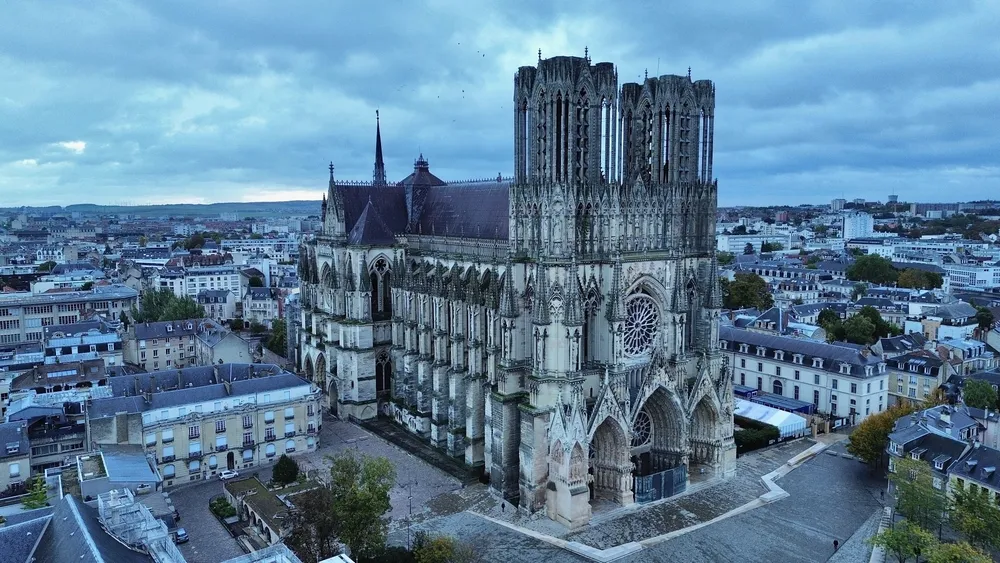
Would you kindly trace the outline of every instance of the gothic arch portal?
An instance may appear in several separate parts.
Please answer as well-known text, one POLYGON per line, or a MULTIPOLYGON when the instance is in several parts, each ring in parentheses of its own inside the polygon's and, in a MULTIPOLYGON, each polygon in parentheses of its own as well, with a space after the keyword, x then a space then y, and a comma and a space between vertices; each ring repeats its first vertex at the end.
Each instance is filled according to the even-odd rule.
POLYGON ((649 418, 651 435, 648 452, 644 452, 639 456, 638 473, 645 475, 673 468, 687 463, 688 442, 687 437, 687 420, 680 401, 674 393, 660 386, 652 393, 638 412, 646 412, 649 418))
POLYGON ((593 493, 595 497, 612 501, 621 504, 631 504, 633 498, 632 489, 632 476, 633 464, 629 461, 630 440, 619 421, 609 416, 597 428, 592 437, 590 447, 590 471, 593 475, 593 493))
POLYGON ((312 381, 321 389, 325 388, 325 384, 327 372, 327 364, 325 356, 323 353, 319 353, 316 358, 315 371, 312 381))
POLYGON ((328 396, 330 413, 336 417, 338 414, 338 409, 340 400, 338 383, 335 377, 329 378, 328 396))
POLYGON ((310 381, 314 381, 314 368, 311 356, 308 354, 305 355, 303 370, 306 376, 306 379, 310 381))
POLYGON ((721 418, 720 412, 716 401, 714 401, 711 394, 705 394, 693 409, 690 419, 690 440, 691 462, 711 467, 713 470, 718 469, 722 459, 722 451, 723 441, 721 435, 722 426, 720 422, 721 418))

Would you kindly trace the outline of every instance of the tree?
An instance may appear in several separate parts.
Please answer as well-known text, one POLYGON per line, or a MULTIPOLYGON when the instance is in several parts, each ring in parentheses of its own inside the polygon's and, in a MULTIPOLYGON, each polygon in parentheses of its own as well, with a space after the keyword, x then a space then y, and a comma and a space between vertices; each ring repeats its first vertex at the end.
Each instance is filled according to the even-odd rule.
POLYGON ((769 242, 764 242, 761 246, 761 253, 768 252, 773 252, 783 250, 784 246, 780 243, 774 242, 775 243, 769 242))
POLYGON ((887 529, 868 540, 873 546, 882 547, 888 552, 894 555, 899 563, 905 563, 908 559, 917 557, 937 544, 933 535, 908 520, 902 520, 893 527, 887 529))
POLYGON ((970 407, 982 409, 994 409, 998 407, 998 393, 988 381, 983 380, 967 379, 962 388, 962 396, 964 404, 970 407))
POLYGON ((37 270, 41 272, 50 272, 57 264, 53 261, 47 261, 38 265, 37 270))
POLYGON ((967 489, 958 489, 953 492, 954 499, 950 516, 950 524, 957 531, 972 545, 982 549, 996 550, 1000 548, 1000 508, 993 502, 991 493, 987 493, 984 488, 974 492, 967 489))
POLYGON ((284 540, 287 546, 294 551, 299 558, 306 563, 315 563, 332 557, 341 553, 340 543, 337 539, 339 535, 339 523, 333 509, 333 493, 328 487, 320 487, 305 494, 295 495, 294 500, 295 508, 290 517, 291 532, 284 540))
POLYGON ((986 307, 977 307, 977 311, 976 318, 979 328, 985 331, 991 329, 995 320, 992 311, 986 307))
POLYGON ((847 448, 848 452, 866 463, 874 470, 883 458, 888 442, 888 437, 898 419, 913 412, 913 408, 908 403, 893 406, 884 411, 868 416, 854 429, 850 436, 847 448))
POLYGON ((266 346, 270 351, 283 357, 287 354, 287 330, 285 321, 282 319, 272 321, 271 335, 266 344, 266 346))
POLYGON ((206 314, 203 306, 199 305, 195 300, 189 297, 177 297, 169 288, 143 292, 140 308, 132 307, 131 316, 135 322, 149 322, 170 321, 205 318, 206 314))
POLYGON ((415 558, 416 563, 471 563, 480 560, 473 547, 453 538, 446 536, 430 536, 423 532, 418 532, 415 537, 412 551, 415 558))
POLYGON ((830 326, 842 322, 839 315, 834 309, 824 309, 819 313, 817 322, 819 326, 826 328, 829 324, 830 326))
POLYGON ((48 490, 44 479, 42 475, 30 480, 27 488, 27 492, 22 501, 22 506, 27 510, 32 510, 48 506, 48 490))
POLYGON ((733 281, 723 285, 723 292, 724 306, 730 309, 755 308, 762 311, 771 308, 774 302, 767 282, 757 274, 740 272, 736 274, 733 281))
POLYGON ((755 253, 755 252, 753 244, 748 242, 745 246, 743 252, 744 255, 751 255, 755 253))
POLYGON ((339 527, 339 539, 349 547, 352 555, 357 559, 375 555, 384 547, 387 533, 387 519, 385 515, 391 508, 389 493, 395 483, 396 474, 393 466, 386 458, 357 455, 354 450, 348 450, 332 458, 333 464, 330 471, 331 478, 330 487, 333 496, 332 509, 339 527))
POLYGON ((140 247, 146 247, 148 243, 148 238, 144 235, 143 235, 139 237, 138 243, 140 247))
POLYGON ((894 461, 894 472, 890 473, 889 480, 894 484, 897 498, 896 507, 898 512, 906 518, 926 530, 938 530, 942 523, 948 507, 948 501, 945 493, 934 486, 934 478, 926 461, 900 458, 894 461))
POLYGON ((858 257, 852 265, 847 269, 846 273, 847 279, 854 281, 864 281, 881 285, 889 285, 896 282, 898 275, 890 260, 874 254, 870 254, 864 256, 858 257))
POLYGON ((81 285, 80 290, 83 291, 90 291, 93 287, 94 283, 92 281, 88 281, 81 285))
POLYGON ((851 301, 856 301, 863 297, 867 294, 867 285, 863 283, 858 283, 853 287, 851 297, 851 301))
POLYGON ((927 556, 926 563, 991 563, 992 559, 989 555, 977 549, 968 543, 964 542, 957 543, 941 543, 931 546, 925 555, 927 556))
POLYGON ((900 273, 897 280, 897 286, 900 287, 907 288, 924 289, 927 281, 921 270, 910 268, 900 273))
POLYGON ((259 276, 253 276, 249 278, 248 287, 264 287, 264 280, 259 276))
POLYGON ((286 485, 295 482, 299 474, 299 467, 296 461, 290 458, 283 453, 276 463, 272 471, 272 478, 277 484, 286 485))
POLYGON ((843 323, 845 341, 857 344, 870 344, 874 342, 876 327, 867 317, 860 315, 856 315, 851 317, 843 323))
POLYGON ((742 225, 737 225, 732 231, 733 236, 734 235, 745 235, 747 234, 747 230, 746 226, 741 224, 742 225))
POLYGON ((873 338, 872 343, 879 338, 901 334, 902 330, 897 326, 886 321, 882 317, 880 312, 872 306, 864 306, 859 310, 858 314, 867 318, 875 327, 874 340, 873 338))
POLYGON ((721 251, 717 253, 717 263, 722 266, 731 265, 735 260, 735 256, 733 253, 721 251))

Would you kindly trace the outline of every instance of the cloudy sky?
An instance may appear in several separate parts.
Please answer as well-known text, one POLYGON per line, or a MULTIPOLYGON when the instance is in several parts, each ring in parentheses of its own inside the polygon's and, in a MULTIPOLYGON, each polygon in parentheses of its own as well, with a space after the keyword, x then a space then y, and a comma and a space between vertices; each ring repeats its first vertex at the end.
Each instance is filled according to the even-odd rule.
POLYGON ((538 56, 581 55, 587 46, 593 60, 617 63, 621 83, 656 74, 692 74, 717 82, 715 173, 720 181, 720 205, 823 202, 836 197, 880 199, 893 192, 910 201, 946 201, 1000 197, 1000 3, 995 0, 937 2, 917 0, 716 1, 615 3, 584 0, 545 2, 518 0, 488 4, 473 0, 387 1, 145 1, 9 0, 0 4, 0 206, 82 203, 153 203, 319 199, 325 188, 328 161, 334 160, 340 179, 371 179, 375 109, 380 109, 389 177, 403 178, 421 150, 438 176, 452 180, 508 175, 512 171, 511 106, 513 73, 518 66, 534 64, 538 56))

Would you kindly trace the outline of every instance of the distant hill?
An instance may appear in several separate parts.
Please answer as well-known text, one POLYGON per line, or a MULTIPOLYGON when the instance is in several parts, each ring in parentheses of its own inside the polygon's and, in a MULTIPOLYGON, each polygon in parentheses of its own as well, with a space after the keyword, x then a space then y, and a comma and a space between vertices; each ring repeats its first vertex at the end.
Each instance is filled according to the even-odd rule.
POLYGON ((321 211, 321 200, 301 200, 282 202, 237 202, 202 204, 182 204, 126 206, 87 204, 77 204, 64 206, 0 208, 0 211, 19 211, 49 213, 70 213, 77 212, 87 214, 126 214, 151 217, 164 216, 173 216, 204 217, 217 216, 222 213, 236 213, 243 217, 297 216, 319 215, 321 211))

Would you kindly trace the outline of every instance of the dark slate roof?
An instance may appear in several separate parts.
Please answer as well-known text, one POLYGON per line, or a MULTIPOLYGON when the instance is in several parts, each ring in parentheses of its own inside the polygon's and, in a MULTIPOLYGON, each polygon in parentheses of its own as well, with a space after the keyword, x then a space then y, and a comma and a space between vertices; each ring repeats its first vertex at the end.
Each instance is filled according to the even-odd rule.
POLYGON ((277 288, 261 287, 248 287, 246 297, 251 300, 262 301, 277 299, 277 288))
POLYGON ((23 514, 32 516, 26 520, 19 518, 15 522, 15 517, 21 517, 22 514, 15 514, 8 516, 6 526, 0 528, 0 543, 3 553, 3 561, 8 561, 20 563, 29 561, 29 557, 43 534, 49 521, 50 509, 43 514, 38 515, 34 514, 41 511, 33 511, 23 514))
POLYGON ((856 307, 870 306, 880 310, 884 310, 888 309, 895 310, 900 308, 901 306, 894 303, 892 300, 884 298, 870 297, 866 296, 859 299, 855 302, 856 307))
POLYGON ((942 305, 928 313, 932 316, 940 317, 944 320, 948 320, 974 318, 978 311, 971 305, 963 301, 942 305))
POLYGON ((830 309, 835 311, 841 316, 846 316, 848 304, 844 302, 825 302, 823 303, 797 305, 792 305, 792 311, 798 316, 807 316, 821 312, 826 309, 830 309))
POLYGON ((370 198, 348 236, 348 243, 358 245, 390 245, 395 241, 393 230, 386 224, 378 207, 370 198))
POLYGON ((155 339, 171 337, 181 337, 195 334, 198 325, 201 319, 189 319, 189 320, 140 323, 135 324, 135 339, 140 340, 155 339))
POLYGON ((9 458, 13 458, 27 456, 29 452, 29 442, 27 434, 27 428, 22 421, 12 422, 0 423, 0 459, 9 458))
MULTIPOLYGON (((803 365, 811 367, 813 358, 823 358, 823 370, 833 374, 858 377, 865 377, 865 367, 870 366, 876 368, 882 362, 877 356, 871 355, 865 356, 860 350, 850 347, 820 342, 814 340, 768 334, 720 325, 719 340, 730 342, 729 349, 734 351, 739 343, 749 344, 751 355, 756 352, 756 346, 763 346, 771 357, 773 350, 782 350, 787 354, 786 359, 790 361, 792 355, 801 353, 804 357, 803 365), (851 374, 841 374, 839 366, 842 363, 852 365, 851 374)), ((878 373, 878 369, 873 369, 874 374, 878 373)))
POLYGON ((980 445, 967 453, 952 469, 952 475, 980 483, 995 490, 1000 490, 1000 475, 997 474, 997 470, 1000 465, 1000 450, 985 447, 980 445))
POLYGON ((893 441, 903 444, 925 434, 935 434, 961 441, 961 431, 965 429, 978 428, 978 423, 965 412, 949 405, 939 405, 900 418, 895 422, 893 434, 889 434, 893 441), (942 421, 942 413, 948 413, 951 422, 942 421), (897 432, 903 433, 897 437, 897 432))
POLYGON ((896 268, 900 270, 912 269, 941 274, 945 274, 946 272, 943 268, 937 265, 933 264, 917 262, 894 262, 891 263, 896 268))
POLYGON ((70 273, 83 271, 88 272, 98 270, 94 265, 88 262, 74 262, 70 263, 56 264, 49 273, 53 275, 65 275, 70 273))
POLYGON ((93 400, 89 408, 89 413, 92 418, 111 416, 120 412, 135 413, 197 402, 205 402, 237 395, 264 392, 309 384, 305 379, 270 364, 225 364, 217 366, 205 366, 110 378, 113 397, 93 400), (145 400, 141 393, 151 393, 149 401, 145 400), (231 392, 226 389, 224 382, 231 382, 231 392))
POLYGON ((879 339, 878 343, 884 353, 901 352, 905 352, 922 349, 927 340, 921 333, 912 333, 905 335, 901 335, 893 337, 883 337, 879 339))
POLYGON ((213 298, 221 301, 216 302, 226 302, 233 295, 231 290, 215 289, 209 289, 207 290, 201 290, 197 296, 199 303, 208 303, 208 300, 213 298))
POLYGON ((147 555, 136 552, 128 548, 104 531, 99 521, 97 510, 75 500, 73 496, 67 494, 55 508, 54 512, 34 554, 34 563, 63 563, 69 560, 86 563, 151 563, 151 558, 147 555))

